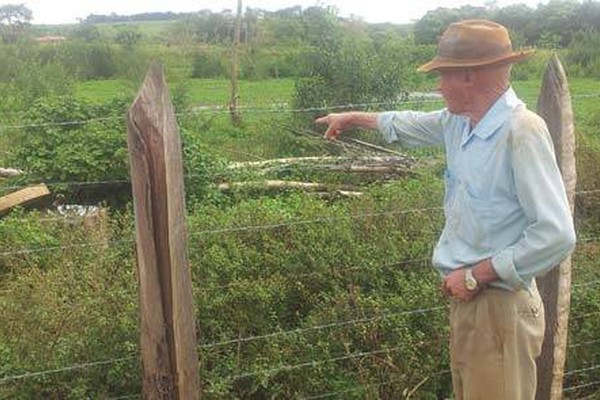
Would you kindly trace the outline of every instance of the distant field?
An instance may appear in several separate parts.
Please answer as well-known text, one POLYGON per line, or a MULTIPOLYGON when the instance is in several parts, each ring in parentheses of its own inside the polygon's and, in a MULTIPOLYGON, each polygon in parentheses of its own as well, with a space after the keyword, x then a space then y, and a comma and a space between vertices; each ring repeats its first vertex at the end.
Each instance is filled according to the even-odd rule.
POLYGON ((114 36, 118 32, 124 30, 132 30, 142 34, 142 42, 155 42, 163 36, 168 29, 170 27, 176 23, 176 21, 133 21, 129 22, 124 22, 104 23, 94 24, 102 32, 110 36, 114 36))
MULTIPOLYGON (((294 84, 293 79, 274 79, 261 81, 243 81, 239 82, 240 105, 246 107, 271 107, 284 102, 290 102, 293 94, 294 84)), ((223 106, 229 103, 230 97, 230 81, 222 79, 190 79, 185 81, 185 88, 192 103, 196 106, 223 106)), ((76 96, 94 102, 104 102, 122 94, 135 94, 139 88, 135 87, 130 82, 117 80, 100 80, 80 83, 76 89, 76 96)), ((179 84, 175 82, 170 83, 171 89, 176 90, 179 84)))
MULTIPOLYGON (((240 96, 240 106, 248 108, 275 108, 280 106, 284 103, 291 104, 294 88, 294 79, 272 79, 259 81, 241 81, 239 90, 240 96)), ((224 106, 228 104, 230 97, 230 84, 228 80, 222 79, 190 79, 183 82, 190 100, 194 106, 224 106)), ((572 79, 570 82, 576 121, 586 123, 600 113, 600 80, 590 79, 572 79)), ((90 81, 79 84, 76 89, 76 96, 95 102, 103 102, 122 94, 135 94, 139 88, 127 81, 111 80, 103 80, 101 81, 90 81)), ((534 80, 514 81, 513 85, 517 93, 527 104, 529 108, 535 109, 541 81, 534 80)), ((439 103, 427 104, 426 109, 435 109, 443 104, 439 103)), ((171 87, 174 91, 181 83, 171 82, 171 87)))

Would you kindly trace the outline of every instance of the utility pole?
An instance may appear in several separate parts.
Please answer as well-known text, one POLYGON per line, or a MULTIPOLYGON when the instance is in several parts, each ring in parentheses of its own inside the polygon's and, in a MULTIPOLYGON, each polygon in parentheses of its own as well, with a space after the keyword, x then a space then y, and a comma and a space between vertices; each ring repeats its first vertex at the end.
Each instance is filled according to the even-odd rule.
POLYGON ((239 50, 241 26, 242 12, 242 0, 238 0, 237 13, 235 24, 234 40, 232 56, 231 77, 231 98, 229 106, 230 113, 232 122, 235 126, 239 126, 241 123, 241 118, 239 114, 238 105, 239 95, 237 77, 238 79, 238 54, 239 50))

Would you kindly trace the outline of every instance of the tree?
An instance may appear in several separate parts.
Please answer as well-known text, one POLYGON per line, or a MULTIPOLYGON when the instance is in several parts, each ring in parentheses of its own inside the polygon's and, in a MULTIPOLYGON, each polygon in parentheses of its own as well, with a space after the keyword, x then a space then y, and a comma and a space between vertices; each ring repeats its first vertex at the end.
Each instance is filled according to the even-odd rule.
POLYGON ((537 9, 535 16, 536 34, 536 44, 543 47, 565 47, 570 43, 573 33, 579 30, 581 27, 576 26, 577 20, 577 10, 581 5, 573 0, 568 0, 558 1, 554 0, 545 5, 541 3, 537 9))
POLYGON ((116 43, 120 44, 129 49, 132 49, 139 42, 142 37, 142 34, 134 30, 129 29, 125 29, 118 32, 115 38, 116 43))
POLYGON ((93 42, 98 41, 101 37, 101 33, 97 26, 86 23, 82 23, 74 30, 72 36, 80 40, 87 42, 93 42))
POLYGON ((30 22, 33 18, 32 11, 23 4, 16 5, 14 4, 8 4, 0 6, 0 26, 3 43, 14 43, 21 37, 23 33, 30 24, 30 22))
POLYGON ((439 8, 435 10, 427 12, 425 16, 416 23, 414 29, 415 42, 418 44, 436 44, 439 38, 443 32, 450 24, 461 20, 475 18, 488 18, 489 12, 485 8, 466 5, 459 8, 439 8))

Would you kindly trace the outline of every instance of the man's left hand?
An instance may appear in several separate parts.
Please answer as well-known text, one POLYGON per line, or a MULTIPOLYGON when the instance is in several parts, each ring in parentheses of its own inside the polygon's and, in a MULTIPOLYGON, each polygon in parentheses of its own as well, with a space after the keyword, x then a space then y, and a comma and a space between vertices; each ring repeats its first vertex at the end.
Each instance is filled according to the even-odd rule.
POLYGON ((467 302, 471 300, 479 293, 480 289, 475 290, 471 291, 466 288, 465 281, 465 271, 464 267, 450 272, 444 279, 442 285, 442 291, 450 297, 454 298, 458 300, 467 302))

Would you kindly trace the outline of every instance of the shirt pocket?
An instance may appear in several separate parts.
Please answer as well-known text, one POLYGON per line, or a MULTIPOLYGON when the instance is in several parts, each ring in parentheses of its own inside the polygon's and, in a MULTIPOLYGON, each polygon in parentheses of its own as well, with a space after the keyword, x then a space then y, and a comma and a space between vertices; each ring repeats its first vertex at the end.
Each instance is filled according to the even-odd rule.
POLYGON ((489 250, 491 247, 491 236, 488 227, 488 223, 491 216, 492 206, 489 199, 485 199, 478 196, 469 188, 465 182, 459 179, 447 170, 445 176, 446 191, 445 196, 445 204, 446 224, 448 232, 452 236, 456 237, 474 249, 479 250, 489 250))
MULTIPOLYGON (((444 183, 445 187, 444 198, 444 203, 445 209, 447 212, 448 205, 453 203, 455 192, 456 190, 457 180, 452 172, 448 168, 444 172, 444 183)), ((445 216, 448 217, 448 215, 445 216)))

